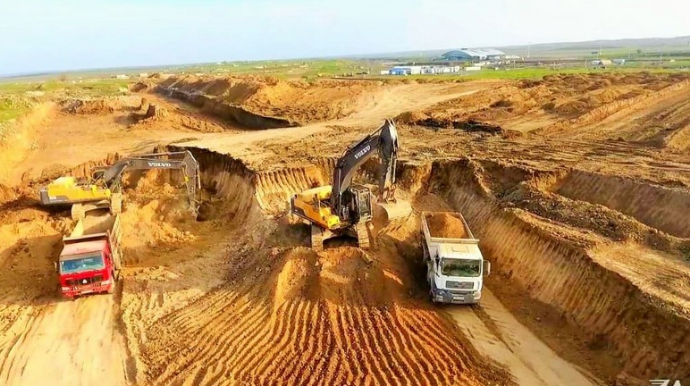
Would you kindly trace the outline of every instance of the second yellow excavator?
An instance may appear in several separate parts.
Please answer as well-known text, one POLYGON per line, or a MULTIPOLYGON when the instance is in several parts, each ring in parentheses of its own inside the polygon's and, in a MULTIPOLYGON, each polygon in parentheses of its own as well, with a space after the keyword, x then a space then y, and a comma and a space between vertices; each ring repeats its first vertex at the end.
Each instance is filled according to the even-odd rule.
POLYGON ((71 205, 72 218, 78 220, 84 217, 87 212, 98 209, 108 209, 113 213, 120 213, 122 208, 121 177, 126 170, 177 169, 182 170, 190 202, 190 208, 196 216, 199 206, 198 196, 200 187, 199 166, 197 161, 189 151, 178 152, 159 153, 140 155, 125 158, 108 167, 94 169, 92 178, 84 181, 71 177, 60 177, 40 190, 40 200, 43 205, 71 205))

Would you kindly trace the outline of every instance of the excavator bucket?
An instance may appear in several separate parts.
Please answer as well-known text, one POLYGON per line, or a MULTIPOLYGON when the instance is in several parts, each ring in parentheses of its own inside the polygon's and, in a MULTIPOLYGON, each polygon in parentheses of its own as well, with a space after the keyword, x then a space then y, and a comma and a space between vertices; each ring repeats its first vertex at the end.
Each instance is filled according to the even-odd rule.
POLYGON ((384 202, 376 203, 376 205, 384 210, 387 216, 388 220, 392 220, 409 216, 412 212, 412 208, 409 202, 403 200, 399 200, 396 202, 384 202))
POLYGON ((392 221, 407 218, 412 212, 412 208, 409 202, 404 200, 397 200, 397 202, 383 202, 385 201, 377 202, 374 206, 373 226, 377 229, 381 229, 388 225, 392 221))

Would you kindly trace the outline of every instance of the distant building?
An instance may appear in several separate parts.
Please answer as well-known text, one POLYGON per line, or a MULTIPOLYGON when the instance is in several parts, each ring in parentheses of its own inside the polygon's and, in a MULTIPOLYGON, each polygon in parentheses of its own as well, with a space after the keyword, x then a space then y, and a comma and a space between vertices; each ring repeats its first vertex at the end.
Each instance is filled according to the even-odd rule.
POLYGON ((610 66, 614 63, 610 60, 606 59, 597 59, 595 60, 594 60, 590 63, 595 67, 605 67, 610 66))
POLYGON ((421 74, 422 66, 396 66, 389 70, 390 75, 412 75, 421 74))
POLYGON ((621 58, 619 59, 614 59, 612 60, 613 64, 622 66, 623 65, 625 64, 626 60, 621 58))
POLYGON ((441 56, 443 60, 452 61, 470 61, 493 60, 500 59, 506 56, 504 52, 496 49, 490 48, 483 48, 479 49, 463 49, 451 51, 447 52, 441 56))
POLYGON ((428 74, 441 74, 456 73, 460 71, 460 66, 396 66, 388 70, 381 71, 381 75, 405 75, 428 74))

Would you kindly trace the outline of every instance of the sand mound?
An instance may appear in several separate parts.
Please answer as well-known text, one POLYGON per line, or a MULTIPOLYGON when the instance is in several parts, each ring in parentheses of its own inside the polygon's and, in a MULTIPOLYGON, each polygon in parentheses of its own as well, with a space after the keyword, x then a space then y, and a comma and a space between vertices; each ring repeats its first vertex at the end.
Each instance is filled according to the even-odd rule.
POLYGON ((64 111, 74 114, 107 114, 113 112, 119 107, 109 101, 104 100, 74 100, 68 101, 64 107, 64 111))
POLYGON ((101 115, 108 114, 127 108, 135 108, 141 106, 141 98, 133 96, 131 97, 114 97, 98 99, 68 99, 61 102, 60 105, 63 111, 71 114, 86 115, 101 115))
POLYGON ((231 286, 224 287, 162 318, 146 331, 147 340, 142 351, 146 356, 148 380, 154 384, 175 384, 185 379, 197 379, 202 384, 208 384, 221 368, 233 369, 229 377, 250 384, 318 385, 415 384, 421 385, 462 383, 468 385, 491 384, 509 384, 500 370, 479 360, 448 319, 441 317, 424 303, 409 303, 405 301, 388 301, 389 297, 407 298, 409 278, 401 279, 396 272, 376 263, 369 265, 363 261, 358 248, 344 247, 317 253, 305 248, 296 248, 278 254, 254 251, 230 263, 237 271, 231 286))
POLYGON ((279 275, 276 288, 275 301, 277 305, 283 304, 284 302, 298 298, 309 299, 317 298, 316 289, 313 284, 314 280, 317 279, 319 265, 317 262, 318 257, 315 252, 308 248, 296 248, 287 252, 285 256, 286 263, 279 275))
POLYGON ((460 219, 448 213, 432 213, 427 215, 427 220, 431 237, 456 238, 464 238, 468 236, 463 223, 460 219))
POLYGON ((398 124, 405 124, 414 125, 426 120, 429 119, 429 116, 420 111, 412 111, 410 112, 405 112, 395 117, 395 122, 398 124))
POLYGON ((161 250, 179 247, 196 239, 194 232, 196 223, 189 210, 189 205, 184 191, 166 184, 162 186, 155 186, 155 178, 147 177, 139 180, 135 189, 127 189, 126 193, 125 209, 121 217, 122 225, 127 231, 127 237, 123 241, 126 263, 143 263, 155 257, 161 250))

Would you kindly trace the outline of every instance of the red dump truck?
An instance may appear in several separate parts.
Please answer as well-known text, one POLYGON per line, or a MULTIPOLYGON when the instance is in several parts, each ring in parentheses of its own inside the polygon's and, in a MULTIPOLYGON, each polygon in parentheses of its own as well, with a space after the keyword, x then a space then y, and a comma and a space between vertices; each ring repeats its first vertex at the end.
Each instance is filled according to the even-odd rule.
POLYGON ((71 298, 90 293, 114 293, 121 266, 120 227, 119 215, 103 214, 93 214, 79 220, 70 235, 63 238, 63 246, 56 267, 59 277, 60 293, 66 297, 71 298))

